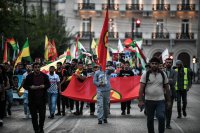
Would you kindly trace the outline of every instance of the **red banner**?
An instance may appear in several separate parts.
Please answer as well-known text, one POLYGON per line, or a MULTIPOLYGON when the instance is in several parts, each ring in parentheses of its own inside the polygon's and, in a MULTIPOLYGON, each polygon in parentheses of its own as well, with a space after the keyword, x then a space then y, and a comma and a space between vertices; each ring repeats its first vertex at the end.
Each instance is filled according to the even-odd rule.
MULTIPOLYGON (((116 102, 120 102, 127 101, 129 100, 138 98, 139 94, 140 80, 140 76, 135 76, 131 77, 121 77, 111 78, 111 88, 110 99, 112 103, 116 102)), ((87 79, 83 82, 78 81, 75 76, 72 76, 72 78, 67 88, 66 89, 62 94, 64 96, 68 97, 72 99, 77 100, 88 102, 95 102, 96 100, 96 87, 93 83, 93 79, 92 77, 86 78, 87 79)))

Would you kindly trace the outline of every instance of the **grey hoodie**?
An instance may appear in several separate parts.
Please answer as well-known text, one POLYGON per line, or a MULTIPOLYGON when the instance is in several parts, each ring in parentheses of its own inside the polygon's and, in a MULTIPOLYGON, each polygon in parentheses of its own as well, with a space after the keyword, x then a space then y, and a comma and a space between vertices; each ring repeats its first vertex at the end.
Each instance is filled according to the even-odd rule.
POLYGON ((98 70, 97 72, 96 70, 93 80, 93 82, 96 86, 97 87, 97 91, 103 92, 104 91, 110 91, 111 86, 110 83, 110 73, 107 69, 106 72, 104 72, 100 70, 98 70), (100 86, 100 83, 103 82, 106 84, 104 86, 100 86), (105 75, 106 73, 106 77, 105 75))

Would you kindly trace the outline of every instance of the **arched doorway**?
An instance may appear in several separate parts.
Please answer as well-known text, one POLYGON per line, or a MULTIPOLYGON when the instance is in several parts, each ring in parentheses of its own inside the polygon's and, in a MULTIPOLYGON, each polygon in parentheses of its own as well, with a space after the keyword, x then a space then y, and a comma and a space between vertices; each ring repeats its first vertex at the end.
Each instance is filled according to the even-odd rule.
POLYGON ((186 67, 190 67, 190 55, 187 53, 183 52, 179 54, 177 59, 182 61, 184 66, 186 67))
POLYGON ((161 52, 157 52, 153 54, 153 57, 156 57, 160 59, 161 62, 162 60, 162 53, 161 52))

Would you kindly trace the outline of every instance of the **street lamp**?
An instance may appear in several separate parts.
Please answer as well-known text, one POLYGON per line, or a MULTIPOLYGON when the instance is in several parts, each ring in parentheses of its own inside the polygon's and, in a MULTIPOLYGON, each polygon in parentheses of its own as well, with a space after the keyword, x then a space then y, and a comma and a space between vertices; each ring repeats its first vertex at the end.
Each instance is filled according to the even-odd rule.
POLYGON ((173 55, 170 55, 169 58, 173 60, 173 55))
POLYGON ((195 81, 195 77, 194 66, 196 62, 196 57, 194 55, 192 60, 193 66, 193 81, 195 81))
POLYGON ((197 63, 196 62, 196 57, 194 55, 192 60, 193 64, 197 63))

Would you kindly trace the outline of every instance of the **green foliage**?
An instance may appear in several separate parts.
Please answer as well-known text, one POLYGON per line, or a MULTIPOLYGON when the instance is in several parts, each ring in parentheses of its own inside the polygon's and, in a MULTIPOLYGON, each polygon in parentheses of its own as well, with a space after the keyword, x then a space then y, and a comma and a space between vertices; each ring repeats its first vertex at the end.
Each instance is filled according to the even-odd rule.
POLYGON ((50 40, 54 39, 55 41, 58 53, 59 54, 63 53, 66 49, 68 47, 72 44, 69 43, 74 39, 75 35, 75 34, 72 33, 73 28, 67 28, 65 18, 62 16, 57 15, 56 12, 51 12, 51 14, 42 14, 42 16, 39 8, 37 9, 34 7, 29 7, 29 10, 28 8, 25 16, 24 14, 24 10, 22 0, 0 0, 0 32, 5 38, 9 38, 14 37, 17 42, 19 43, 19 47, 21 48, 25 42, 27 37, 28 37, 30 46, 31 55, 33 59, 37 57, 43 58, 44 57, 44 53, 45 35, 47 35, 50 40))

